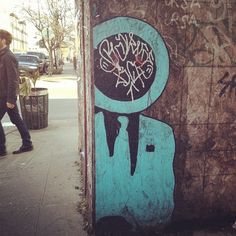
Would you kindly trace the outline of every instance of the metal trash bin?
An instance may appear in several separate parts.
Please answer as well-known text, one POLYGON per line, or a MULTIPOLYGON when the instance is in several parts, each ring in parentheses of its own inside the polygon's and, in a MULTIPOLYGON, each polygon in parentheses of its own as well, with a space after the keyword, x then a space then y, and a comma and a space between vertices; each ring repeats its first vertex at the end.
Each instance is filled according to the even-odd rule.
POLYGON ((46 88, 33 88, 32 87, 30 96, 26 97, 26 96, 19 95, 20 100, 20 104, 22 116, 23 119, 29 130, 30 129, 39 129, 44 128, 48 126, 48 89, 46 88))

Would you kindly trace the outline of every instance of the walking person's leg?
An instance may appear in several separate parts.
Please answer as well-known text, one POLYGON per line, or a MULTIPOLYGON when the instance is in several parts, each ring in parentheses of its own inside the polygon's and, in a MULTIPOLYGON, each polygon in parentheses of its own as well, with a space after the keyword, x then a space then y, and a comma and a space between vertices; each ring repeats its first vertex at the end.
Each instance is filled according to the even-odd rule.
POLYGON ((5 144, 6 140, 5 135, 1 121, 0 122, 0 156, 5 156, 6 154, 6 148, 5 144))
POLYGON ((6 145, 5 147, 6 140, 4 131, 1 121, 3 117, 6 112, 6 102, 1 100, 0 101, 0 156, 2 156, 6 155, 6 145))
POLYGON ((13 109, 7 109, 7 112, 9 116, 12 123, 15 124, 21 136, 22 140, 22 145, 18 150, 13 152, 13 154, 17 154, 23 152, 30 151, 34 148, 33 147, 30 134, 27 127, 26 126, 19 113, 19 111, 17 105, 17 103, 13 109))

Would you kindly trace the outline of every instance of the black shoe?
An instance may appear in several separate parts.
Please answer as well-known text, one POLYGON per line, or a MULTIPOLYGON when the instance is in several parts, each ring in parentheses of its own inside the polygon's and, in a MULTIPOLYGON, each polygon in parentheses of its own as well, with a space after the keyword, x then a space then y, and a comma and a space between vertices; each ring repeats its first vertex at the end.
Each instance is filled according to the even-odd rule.
POLYGON ((7 154, 6 150, 1 150, 0 152, 0 156, 5 156, 7 154))
POLYGON ((32 145, 30 146, 26 146, 22 145, 18 150, 14 151, 13 150, 13 154, 19 154, 25 152, 27 152, 33 150, 33 146, 32 145))

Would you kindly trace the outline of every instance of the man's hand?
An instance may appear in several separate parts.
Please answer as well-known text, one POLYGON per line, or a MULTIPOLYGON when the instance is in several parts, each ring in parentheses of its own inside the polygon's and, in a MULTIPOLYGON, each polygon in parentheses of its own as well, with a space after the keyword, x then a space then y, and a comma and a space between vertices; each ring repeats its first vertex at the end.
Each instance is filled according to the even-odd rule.
POLYGON ((6 102, 7 108, 12 109, 15 107, 15 104, 13 104, 8 102, 7 103, 6 102))

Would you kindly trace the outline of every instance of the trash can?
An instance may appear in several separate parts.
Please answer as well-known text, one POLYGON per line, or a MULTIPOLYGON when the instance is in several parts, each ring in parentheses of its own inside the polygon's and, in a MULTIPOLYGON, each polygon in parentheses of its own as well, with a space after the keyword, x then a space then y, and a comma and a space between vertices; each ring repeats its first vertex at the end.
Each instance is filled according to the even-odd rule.
POLYGON ((26 96, 19 95, 20 101, 20 105, 21 109, 22 117, 28 128, 29 129, 39 129, 44 128, 48 126, 48 89, 46 88, 33 88, 32 87, 30 96, 26 97, 26 96))

